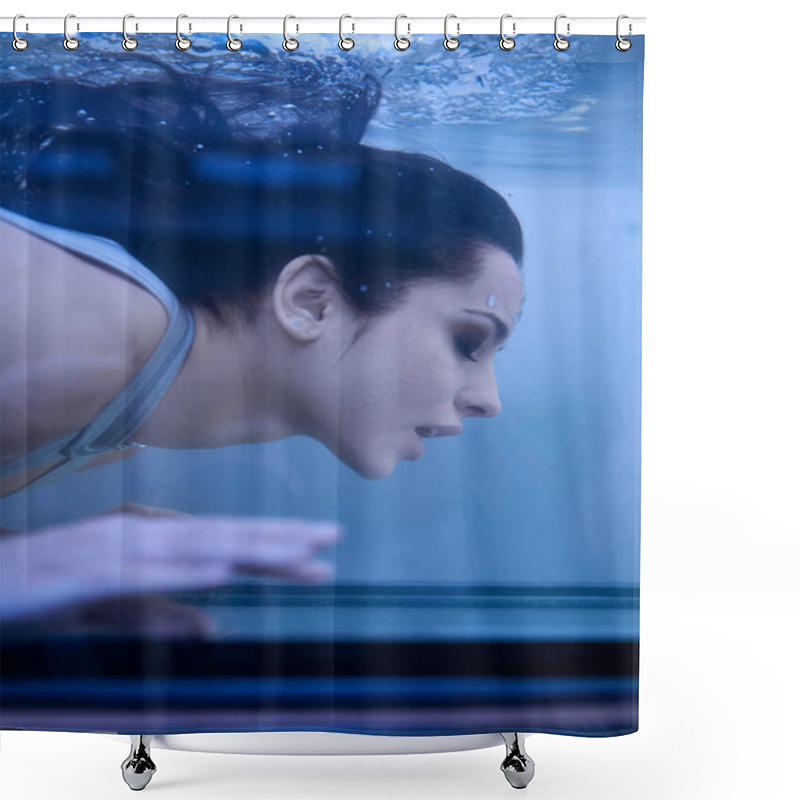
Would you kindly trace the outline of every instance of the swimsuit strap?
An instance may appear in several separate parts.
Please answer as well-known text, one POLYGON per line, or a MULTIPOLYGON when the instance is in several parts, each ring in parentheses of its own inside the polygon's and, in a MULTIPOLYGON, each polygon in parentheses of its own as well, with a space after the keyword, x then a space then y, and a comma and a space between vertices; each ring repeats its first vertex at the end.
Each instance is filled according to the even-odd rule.
POLYGON ((22 488, 45 485, 78 468, 101 453, 110 449, 122 450, 144 446, 127 440, 161 400, 183 365, 193 342, 194 322, 190 309, 181 303, 163 282, 119 244, 107 238, 45 224, 0 207, 0 217, 78 254, 90 256, 119 272, 130 277, 157 297, 167 310, 170 319, 167 330, 152 355, 122 390, 83 428, 66 434, 0 466, 0 477, 35 468, 61 458, 69 459, 55 466, 22 488))

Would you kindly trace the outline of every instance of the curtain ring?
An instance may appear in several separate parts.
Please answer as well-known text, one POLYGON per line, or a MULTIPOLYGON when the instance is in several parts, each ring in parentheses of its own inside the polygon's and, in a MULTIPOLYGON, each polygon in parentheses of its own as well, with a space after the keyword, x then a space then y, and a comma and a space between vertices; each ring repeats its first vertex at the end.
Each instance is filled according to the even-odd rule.
MULTIPOLYGON (((399 36, 399 20, 402 18, 407 19, 407 15, 398 15, 395 19, 395 40, 394 45, 397 50, 402 51, 407 50, 410 46, 410 41, 408 38, 399 36)), ((407 22, 408 34, 410 34, 410 23, 407 22)))
MULTIPOLYGON (((450 36, 448 32, 448 23, 451 18, 457 18, 457 14, 449 14, 445 17, 444 24, 444 39, 443 46, 450 51, 456 50, 460 44, 458 38, 450 36)), ((456 37, 460 32, 460 22, 457 21, 456 26, 456 37)))
POLYGON ((500 20, 500 40, 499 44, 500 48, 506 51, 512 50, 515 46, 516 42, 512 37, 516 32, 516 23, 512 22, 512 36, 508 36, 504 32, 504 23, 507 18, 512 18, 512 14, 504 14, 500 20))
MULTIPOLYGON (((189 14, 178 14, 176 21, 176 41, 175 45, 178 50, 183 51, 188 50, 192 44, 190 39, 181 35, 180 30, 180 22, 182 18, 187 18, 189 14)), ((190 33, 191 31, 191 24, 190 26, 190 33)))
MULTIPOLYGON (((123 17, 122 28, 122 33, 123 37, 122 46, 126 51, 132 51, 138 47, 138 41, 134 38, 129 37, 126 30, 127 20, 130 18, 136 18, 131 14, 127 14, 123 17)), ((138 23, 136 27, 138 31, 138 23)))
MULTIPOLYGON (((339 46, 341 50, 348 51, 354 48, 355 44, 354 40, 351 38, 343 36, 343 23, 345 19, 352 19, 351 15, 345 14, 340 17, 339 24, 339 46)), ((355 24, 351 22, 353 33, 355 30, 355 24)))
MULTIPOLYGON (((556 16, 554 28, 555 36, 554 46, 557 51, 565 51, 571 45, 568 39, 559 36, 558 27, 559 20, 563 18, 566 19, 568 15, 560 14, 556 16)), ((568 21, 567 26, 567 33, 569 36, 570 30, 570 24, 568 21)))
MULTIPOLYGON (((618 50, 622 52, 629 50, 632 46, 632 42, 628 39, 620 36, 620 21, 623 19, 628 19, 628 15, 621 15, 617 18, 616 29, 617 40, 615 45, 618 50)), ((630 34, 631 27, 629 23, 629 32, 630 34)))
POLYGON ((243 45, 242 40, 231 36, 231 20, 240 18, 236 15, 232 15, 228 17, 227 28, 227 32, 228 40, 226 44, 227 48, 232 52, 236 52, 242 49, 243 45))
POLYGON ((63 44, 64 48, 71 51, 77 49, 80 43, 77 38, 69 36, 68 31, 68 20, 77 16, 74 14, 67 14, 64 19, 64 40, 63 44))
MULTIPOLYGON (((291 15, 287 15, 284 19, 283 32, 284 39, 282 47, 289 52, 293 52, 299 48, 299 41, 294 38, 289 38, 287 32, 287 27, 289 19, 295 19, 297 18, 291 15)), ((299 24, 297 27, 297 31, 299 31, 299 24)))
POLYGON ((16 51, 23 51, 28 47, 29 43, 27 39, 18 36, 16 28, 18 19, 23 18, 27 18, 23 15, 19 14, 14 16, 12 26, 13 40, 12 45, 16 51))

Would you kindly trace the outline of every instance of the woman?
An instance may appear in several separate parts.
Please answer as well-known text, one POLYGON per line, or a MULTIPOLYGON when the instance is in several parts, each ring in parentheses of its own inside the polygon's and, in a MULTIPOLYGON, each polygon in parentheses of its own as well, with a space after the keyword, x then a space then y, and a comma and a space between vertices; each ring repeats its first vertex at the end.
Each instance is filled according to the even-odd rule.
MULTIPOLYGON (((290 436, 312 436, 365 479, 389 476, 399 460, 420 458, 426 437, 460 434, 465 417, 493 418, 501 409, 492 360, 510 333, 523 303, 521 231, 517 219, 502 197, 478 180, 427 156, 332 142, 300 141, 289 132, 275 143, 247 145, 227 135, 214 110, 174 89, 182 126, 154 126, 105 89, 48 83, 47 92, 65 119, 36 120, 27 100, 41 85, 4 84, 0 285, 2 289, 0 388, 1 496, 70 471, 130 457, 146 446, 188 449, 273 441, 290 436)), ((115 512, 25 534, 7 531, 2 540, 2 615, 17 620, 72 604, 105 597, 224 584, 240 569, 313 581, 328 574, 312 554, 337 539, 338 527, 304 520, 197 517, 129 505, 115 512)))

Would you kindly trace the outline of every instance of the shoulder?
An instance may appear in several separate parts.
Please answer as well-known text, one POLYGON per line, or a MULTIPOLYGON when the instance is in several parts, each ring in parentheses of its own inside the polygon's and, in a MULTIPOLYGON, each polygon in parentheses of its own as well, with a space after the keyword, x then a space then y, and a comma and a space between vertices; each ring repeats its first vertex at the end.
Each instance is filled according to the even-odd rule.
POLYGON ((153 352, 169 324, 165 307, 146 289, 90 259, 42 239, 21 228, 0 219, 0 413, 3 460, 14 458, 13 451, 25 452, 56 437, 83 426, 120 391, 153 352))

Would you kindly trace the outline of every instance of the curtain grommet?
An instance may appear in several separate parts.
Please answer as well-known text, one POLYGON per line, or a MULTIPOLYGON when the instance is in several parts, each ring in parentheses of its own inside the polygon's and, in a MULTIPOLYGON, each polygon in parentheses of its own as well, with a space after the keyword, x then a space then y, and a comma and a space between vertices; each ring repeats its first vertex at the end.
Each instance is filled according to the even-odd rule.
POLYGON ((231 23, 233 19, 239 19, 238 15, 229 15, 227 23, 227 35, 228 39, 226 43, 227 49, 232 52, 237 52, 241 50, 243 46, 243 42, 239 39, 232 36, 231 31, 231 23))
MULTIPOLYGON (((617 18, 616 27, 616 32, 617 40, 615 44, 616 49, 621 52, 626 52, 631 49, 632 43, 629 39, 625 38, 620 35, 620 23, 622 19, 628 19, 628 15, 621 15, 617 18)), ((632 28, 629 22, 629 35, 632 29, 632 28)))
MULTIPOLYGON (((29 45, 28 40, 19 36, 17 33, 17 20, 27 18, 23 15, 19 14, 14 16, 12 24, 12 30, 13 38, 12 45, 15 50, 19 52, 26 50, 29 45)), ((26 27, 27 29, 27 22, 26 27)))
MULTIPOLYGON (((407 16, 402 14, 395 17, 395 36, 394 47, 399 51, 406 51, 410 46, 411 43, 409 38, 399 36, 399 19, 407 19, 407 16)), ((407 23, 407 35, 410 34, 410 23, 407 23)))
MULTIPOLYGON (((69 35, 68 30, 68 22, 70 18, 76 18, 76 14, 67 14, 64 19, 64 38, 63 45, 66 50, 73 51, 79 47, 80 43, 78 39, 69 35)), ((79 25, 77 25, 75 30, 79 30, 79 25)))
MULTIPOLYGON (((559 35, 558 29, 559 19, 567 19, 567 15, 560 14, 555 17, 554 28, 555 37, 554 46, 557 51, 562 52, 568 49, 570 45, 570 43, 568 39, 559 35)), ((567 21, 567 35, 570 35, 570 23, 567 21)))
MULTIPOLYGON (((127 36, 127 20, 131 18, 135 18, 133 14, 127 14, 123 17, 122 28, 122 33, 123 39, 121 46, 127 51, 135 50, 138 46, 138 41, 134 38, 127 36)), ((138 31, 138 24, 136 24, 136 28, 138 31)))
MULTIPOLYGON (((188 14, 179 14, 176 19, 176 40, 175 45, 178 50, 185 51, 191 47, 191 40, 187 37, 182 36, 180 29, 180 22, 182 18, 188 18, 188 14)), ((189 27, 191 33, 191 24, 189 27)))
POLYGON ((456 50, 461 43, 457 37, 460 32, 460 23, 457 18, 457 14, 449 14, 445 16, 444 25, 444 38, 443 45, 447 50, 452 51, 456 50), (448 24, 450 19, 456 18, 456 36, 451 36, 448 31, 448 24))
POLYGON ((506 19, 512 18, 512 14, 503 14, 500 20, 500 38, 499 45, 502 50, 507 51, 513 50, 516 44, 515 40, 513 37, 516 33, 516 23, 512 21, 512 35, 510 36, 506 35, 504 31, 504 24, 506 19))
MULTIPOLYGON (((283 35, 284 39, 282 45, 284 50, 288 52, 295 52, 299 47, 299 42, 297 39, 289 37, 287 31, 289 19, 296 19, 296 17, 292 15, 288 15, 284 17, 283 30, 283 35)), ((297 25, 295 30, 299 32, 299 25, 297 25)))
MULTIPOLYGON (((345 14, 339 18, 339 40, 338 45, 341 50, 348 51, 352 50, 355 46, 355 42, 352 38, 343 36, 343 24, 345 19, 352 19, 351 15, 345 14)), ((355 24, 351 23, 352 32, 355 33, 355 24)))

